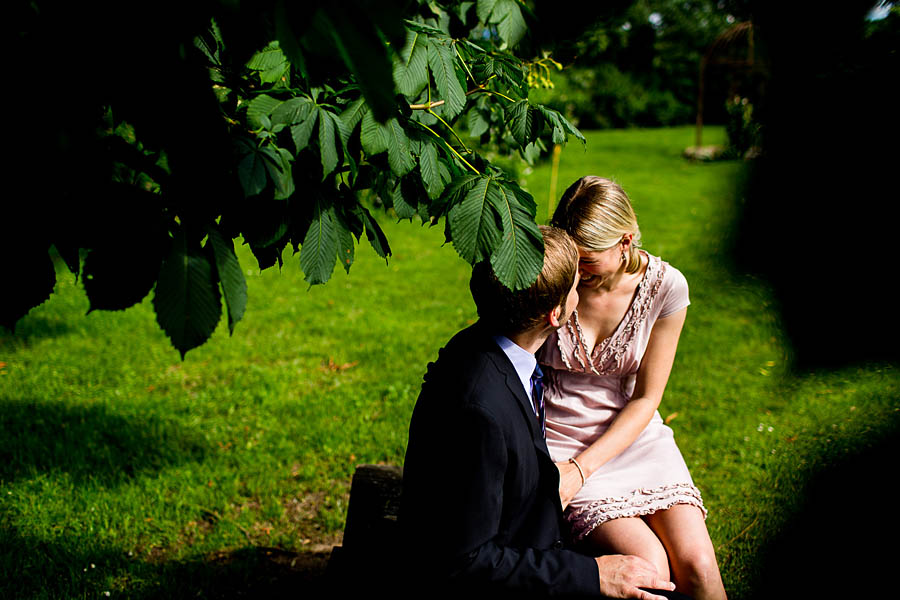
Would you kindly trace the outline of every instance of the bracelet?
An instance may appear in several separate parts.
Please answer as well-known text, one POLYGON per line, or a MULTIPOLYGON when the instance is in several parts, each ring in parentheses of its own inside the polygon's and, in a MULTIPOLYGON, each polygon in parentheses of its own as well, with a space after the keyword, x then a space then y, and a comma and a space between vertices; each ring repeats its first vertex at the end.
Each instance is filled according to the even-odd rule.
POLYGON ((575 465, 579 472, 581 476, 582 482, 582 486, 584 485, 586 480, 585 477, 584 473, 581 467, 574 457, 571 457, 568 462, 569 462, 575 465))

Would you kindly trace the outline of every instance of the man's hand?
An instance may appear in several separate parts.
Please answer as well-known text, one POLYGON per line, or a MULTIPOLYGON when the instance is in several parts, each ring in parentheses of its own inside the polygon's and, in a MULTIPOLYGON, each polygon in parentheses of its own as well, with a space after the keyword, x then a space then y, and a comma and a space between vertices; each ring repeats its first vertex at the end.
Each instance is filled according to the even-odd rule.
POLYGON ((568 504, 572 499, 580 490, 583 485, 582 477, 577 467, 570 462, 555 463, 560 473, 560 480, 559 493, 562 506, 564 510, 568 504))
POLYGON ((611 598, 627 598, 643 600, 666 600, 666 598, 638 588, 651 588, 671 591, 675 589, 674 583, 660 578, 655 567, 648 561, 640 557, 627 555, 606 555, 595 558, 599 572, 601 593, 611 598))

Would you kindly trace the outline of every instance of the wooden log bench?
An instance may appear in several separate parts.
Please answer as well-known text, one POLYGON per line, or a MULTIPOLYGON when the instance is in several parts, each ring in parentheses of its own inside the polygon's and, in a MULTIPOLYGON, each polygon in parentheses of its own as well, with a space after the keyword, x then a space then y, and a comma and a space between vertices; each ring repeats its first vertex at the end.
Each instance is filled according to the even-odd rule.
POLYGON ((342 545, 333 547, 325 575, 338 586, 359 587, 378 584, 377 578, 384 578, 387 571, 397 572, 399 557, 398 549, 399 537, 398 517, 402 482, 402 468, 398 466, 365 464, 357 466, 352 479, 342 545))

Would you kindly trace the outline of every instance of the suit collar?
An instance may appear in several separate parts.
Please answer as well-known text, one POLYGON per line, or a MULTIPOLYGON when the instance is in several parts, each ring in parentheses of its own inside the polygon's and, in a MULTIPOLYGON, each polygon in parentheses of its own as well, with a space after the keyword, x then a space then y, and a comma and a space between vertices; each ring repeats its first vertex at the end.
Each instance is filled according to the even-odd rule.
POLYGON ((504 375, 506 386, 516 399, 520 411, 529 428, 535 447, 549 458, 550 457, 545 440, 541 432, 540 424, 534 413, 533 405, 526 394, 519 376, 512 363, 487 330, 482 329, 485 334, 483 339, 488 356, 499 372, 504 375))

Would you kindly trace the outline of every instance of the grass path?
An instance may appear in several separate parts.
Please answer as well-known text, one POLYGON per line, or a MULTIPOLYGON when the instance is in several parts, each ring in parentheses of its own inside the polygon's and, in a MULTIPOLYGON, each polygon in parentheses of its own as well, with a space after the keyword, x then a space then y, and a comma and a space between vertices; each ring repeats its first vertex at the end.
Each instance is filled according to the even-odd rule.
MULTIPOLYGON (((402 463, 408 421, 426 364, 453 333, 476 318, 467 288, 468 266, 443 242, 442 229, 382 219, 394 252, 387 266, 363 242, 349 276, 339 269, 328 284, 308 290, 296 258, 286 255, 284 268, 259 273, 246 246, 238 249, 251 291, 247 315, 230 339, 224 322, 207 345, 190 352, 183 363, 156 325, 149 300, 124 312, 87 314, 87 300, 72 276, 61 271, 55 295, 19 323, 16 336, 0 333, 0 572, 0 597, 71 598, 118 597, 226 597, 237 589, 279 596, 305 581, 300 573, 315 554, 340 540, 351 472, 358 463, 402 463)), ((764 549, 781 541, 804 509, 804 489, 841 462, 874 448, 897 429, 900 391, 896 369, 882 365, 814 373, 788 373, 789 352, 780 337, 776 313, 764 284, 730 269, 724 258, 739 203, 734 186, 740 163, 691 164, 679 156, 694 137, 691 128, 589 132, 586 152, 576 141, 562 152, 558 193, 579 176, 589 173, 615 177, 633 198, 647 249, 682 269, 690 284, 692 303, 661 412, 669 421, 710 511, 708 522, 731 598, 748 598, 763 578, 764 549)), ((539 218, 546 216, 549 164, 522 176, 539 203, 539 218)))

